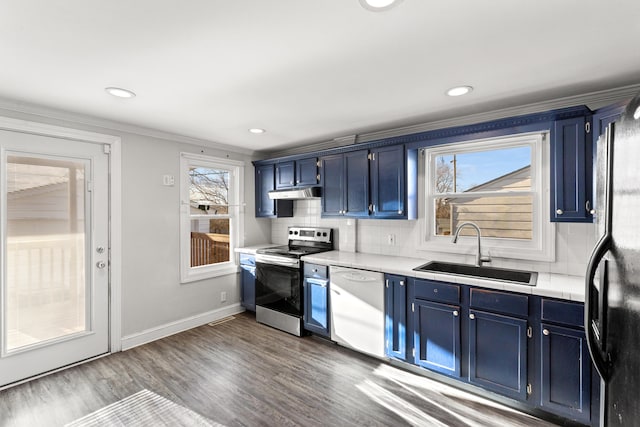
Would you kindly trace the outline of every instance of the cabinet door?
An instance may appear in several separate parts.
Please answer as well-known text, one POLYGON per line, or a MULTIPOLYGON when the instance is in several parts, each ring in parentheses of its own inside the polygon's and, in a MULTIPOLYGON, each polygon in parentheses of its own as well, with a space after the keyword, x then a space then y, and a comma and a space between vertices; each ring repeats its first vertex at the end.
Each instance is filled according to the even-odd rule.
POLYGON ((295 184, 295 161, 285 162, 276 164, 275 169, 275 188, 280 189, 293 187, 295 184))
POLYGON ((255 266, 241 265, 241 305, 247 310, 255 312, 255 266))
POLYGON ((317 160, 314 156, 314 158, 304 159, 296 161, 296 186, 313 186, 318 184, 317 173, 317 160))
POLYGON ((321 166, 322 204, 322 216, 334 216, 343 215, 344 205, 343 199, 344 197, 344 159, 342 153, 321 158, 320 162, 321 166))
POLYGON ((552 142, 551 157, 551 189, 552 193, 551 214, 551 221, 560 222, 592 222, 593 217, 587 207, 592 206, 591 196, 592 190, 592 165, 591 158, 587 159, 587 155, 591 152, 591 142, 587 150, 586 132, 585 127, 587 122, 584 116, 555 122, 552 142))
POLYGON ((591 364, 583 330, 563 327, 546 324, 542 324, 541 373, 541 406, 546 410, 577 421, 588 423, 590 419, 591 404, 590 400, 591 388, 591 364))
POLYGON ((414 319, 413 325, 414 331, 415 364, 444 374, 456 377, 460 377, 460 307, 456 306, 420 300, 414 300, 412 307, 414 319))
POLYGON ((524 401, 527 397, 527 321, 522 319, 483 312, 470 309, 469 336, 469 382, 512 398, 524 401))
POLYGON ((263 165, 261 166, 257 166, 256 171, 256 183, 255 187, 256 195, 256 217, 270 217, 276 215, 275 205, 275 201, 270 199, 267 192, 274 190, 275 178, 274 169, 274 165, 263 165))
POLYGON ((305 329, 320 335, 328 337, 330 333, 329 330, 329 303, 328 288, 329 284, 328 279, 321 279, 309 277, 305 277, 304 282, 304 308, 303 317, 305 329))
MULTIPOLYGON (((591 151, 592 163, 591 170, 595 172, 597 165, 597 143, 600 136, 604 134, 606 129, 609 124, 618 120, 623 112, 626 104, 618 104, 600 109, 594 113, 592 122, 593 122, 591 151)), ((597 185, 596 181, 597 177, 594 172, 592 175, 592 196, 590 206, 593 210, 597 205, 597 190, 597 185)))
POLYGON ((354 217, 369 217, 369 165, 368 150, 360 150, 344 154, 345 168, 345 201, 344 210, 346 215, 354 217))
POLYGON ((372 216, 378 218, 402 218, 406 216, 406 205, 405 160, 404 146, 391 146, 371 150, 371 199, 373 211, 372 216))
POLYGON ((406 328, 407 322, 406 304, 407 306, 406 278, 401 276, 386 275, 385 286, 385 338, 386 352, 387 356, 402 360, 406 360, 406 336, 407 332, 406 328))

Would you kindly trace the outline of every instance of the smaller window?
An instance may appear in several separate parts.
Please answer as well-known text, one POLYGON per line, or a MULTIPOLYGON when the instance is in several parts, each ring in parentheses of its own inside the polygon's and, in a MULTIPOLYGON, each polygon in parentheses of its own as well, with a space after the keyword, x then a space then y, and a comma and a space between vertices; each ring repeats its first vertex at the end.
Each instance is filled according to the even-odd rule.
POLYGON ((181 178, 182 204, 181 215, 182 263, 181 268, 182 282, 187 282, 231 273, 237 270, 233 257, 233 249, 239 245, 240 231, 243 225, 239 207, 241 198, 243 163, 204 156, 182 153, 181 178))

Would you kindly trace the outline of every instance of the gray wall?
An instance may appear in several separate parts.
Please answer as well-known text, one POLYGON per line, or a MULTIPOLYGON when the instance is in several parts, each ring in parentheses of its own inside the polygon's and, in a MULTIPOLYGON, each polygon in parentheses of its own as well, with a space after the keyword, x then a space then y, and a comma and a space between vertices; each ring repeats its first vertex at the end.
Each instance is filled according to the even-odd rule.
POLYGON ((61 112, 46 115, 37 115, 0 108, 0 115, 4 116, 118 136, 122 138, 122 322, 122 337, 128 336, 239 302, 239 275, 235 274, 186 284, 180 284, 179 203, 179 152, 190 152, 245 161, 245 246, 271 241, 271 225, 269 220, 254 218, 254 173, 251 154, 232 151, 221 145, 217 148, 209 148, 215 144, 197 145, 154 136, 147 136, 127 131, 118 130, 128 126, 117 124, 97 126, 82 123, 100 123, 99 119, 86 118, 61 112), (165 173, 176 177, 176 184, 171 187, 162 186, 162 177, 165 173), (227 291, 227 300, 224 304, 220 302, 220 291, 227 291))

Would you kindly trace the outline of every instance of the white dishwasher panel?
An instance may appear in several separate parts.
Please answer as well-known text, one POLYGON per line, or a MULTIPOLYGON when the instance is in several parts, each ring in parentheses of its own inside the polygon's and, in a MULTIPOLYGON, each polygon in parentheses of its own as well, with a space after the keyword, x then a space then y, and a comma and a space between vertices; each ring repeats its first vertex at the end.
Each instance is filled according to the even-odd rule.
POLYGON ((370 355, 382 358, 385 356, 384 345, 384 277, 382 273, 332 266, 330 270, 330 298, 331 316, 330 327, 332 340, 342 345, 370 355))

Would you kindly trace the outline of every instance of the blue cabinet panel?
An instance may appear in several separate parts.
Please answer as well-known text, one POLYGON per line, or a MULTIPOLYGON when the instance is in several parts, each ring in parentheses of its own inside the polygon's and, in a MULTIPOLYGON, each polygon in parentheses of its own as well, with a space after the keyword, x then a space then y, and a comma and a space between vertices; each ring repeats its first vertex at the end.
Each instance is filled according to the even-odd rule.
POLYGON ((406 278, 402 276, 386 275, 385 279, 385 336, 386 352, 387 356, 402 360, 406 360, 406 355, 407 343, 406 339, 407 335, 407 315, 406 311, 407 299, 407 293, 406 278))
POLYGON ((560 222, 592 222, 593 217, 589 209, 592 205, 592 163, 591 158, 587 158, 591 151, 591 140, 587 145, 586 134, 586 128, 587 120, 584 116, 570 119, 556 121, 553 130, 551 152, 551 189, 552 193, 551 214, 551 221, 560 222))
POLYGON ((384 147, 371 150, 371 190, 372 216, 376 218, 401 218, 406 216, 406 201, 405 162, 405 154, 404 145, 396 146, 384 147))
POLYGON ((296 162, 296 186, 314 186, 318 184, 317 171, 317 158, 313 157, 313 158, 298 160, 296 162))
POLYGON ((275 188, 280 189, 293 187, 295 184, 295 161, 285 162, 279 163, 275 165, 275 188))
POLYGON ((503 314, 527 317, 529 310, 529 299, 527 295, 518 294, 509 292, 504 292, 480 288, 472 288, 470 291, 470 307, 481 309, 503 314))
POLYGON ((583 330, 562 327, 543 323, 541 333, 541 408, 576 421, 588 423, 591 417, 591 364, 583 330))
POLYGON ((268 193, 275 189, 275 168, 272 164, 256 166, 255 179, 255 217, 293 217, 293 200, 273 200, 269 198, 268 193))
POLYGON ((469 336, 469 382, 512 398, 524 401, 527 397, 527 320, 483 312, 470 309, 469 336))
POLYGON ((431 301, 458 304, 460 301, 460 286, 455 284, 450 284, 442 282, 425 279, 414 279, 414 298, 426 299, 431 301))
POLYGON ((322 201, 321 200, 322 210, 322 216, 336 216, 343 215, 344 205, 345 182, 344 177, 344 158, 342 154, 327 156, 320 159, 321 169, 322 201))
POLYGON ((326 266, 311 264, 304 264, 304 281, 303 283, 304 299, 303 321, 305 329, 319 335, 329 337, 330 333, 330 329, 329 320, 330 316, 329 307, 329 283, 326 266))
POLYGON ((457 306, 418 300, 413 303, 414 317, 413 324, 415 329, 414 334, 415 358, 414 362, 418 365, 450 376, 460 377, 460 307, 457 306))
POLYGON ((358 150, 360 151, 349 152, 344 154, 345 164, 345 199, 344 210, 346 215, 357 217, 367 217, 369 214, 369 167, 368 150, 358 150))
POLYGON ((241 277, 240 275, 241 297, 241 305, 247 310, 256 312, 255 311, 255 257, 247 254, 241 254, 240 259, 241 277))

